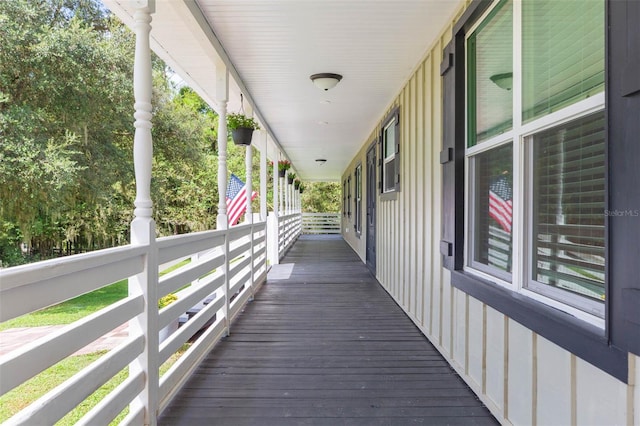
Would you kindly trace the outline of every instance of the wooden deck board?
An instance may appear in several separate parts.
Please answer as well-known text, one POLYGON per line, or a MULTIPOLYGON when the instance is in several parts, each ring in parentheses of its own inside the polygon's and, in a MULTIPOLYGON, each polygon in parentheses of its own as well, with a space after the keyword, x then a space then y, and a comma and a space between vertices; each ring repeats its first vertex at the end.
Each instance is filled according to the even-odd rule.
POLYGON ((496 421, 473 393, 381 287, 345 242, 338 238, 304 236, 297 241, 281 264, 272 269, 267 282, 231 327, 232 334, 221 342, 208 356, 158 420, 161 425, 205 424, 216 425, 359 425, 458 424, 496 425, 496 421))

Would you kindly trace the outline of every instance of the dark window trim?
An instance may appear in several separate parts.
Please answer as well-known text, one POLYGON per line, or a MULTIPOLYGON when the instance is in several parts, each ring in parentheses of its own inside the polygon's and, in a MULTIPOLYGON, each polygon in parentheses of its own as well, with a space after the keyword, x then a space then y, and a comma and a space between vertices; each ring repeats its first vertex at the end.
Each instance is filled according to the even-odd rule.
POLYGON ((529 297, 507 289, 489 281, 484 280, 464 271, 451 271, 451 278, 453 286, 488 305, 539 335, 563 348, 620 380, 626 383, 628 379, 628 367, 627 352, 614 346, 610 345, 603 330, 564 312, 529 297))
POLYGON ((380 154, 379 163, 379 185, 380 201, 384 201, 397 200, 397 193, 401 191, 400 180, 400 128, 400 106, 395 106, 385 117, 380 128, 379 141, 379 150, 380 154), (394 117, 396 119, 395 134, 395 140, 396 144, 394 162, 395 188, 390 191, 384 192, 384 181, 385 177, 384 172, 384 129, 394 117))
POLYGON ((347 210, 347 216, 350 220, 352 212, 351 209, 352 191, 351 178, 351 174, 349 174, 346 181, 347 189, 347 206, 346 204, 347 210))
POLYGON ((347 187, 346 189, 347 184, 346 177, 343 181, 342 194, 342 213, 343 217, 347 217, 347 207, 346 203, 347 191, 347 187))
MULTIPOLYGON (((628 382, 628 351, 640 354, 640 301, 640 263, 631 259, 637 255, 640 238, 640 225, 637 217, 607 217, 607 300, 606 329, 602 330, 561 311, 463 271, 464 259, 464 205, 465 101, 464 90, 455 90, 465 87, 465 34, 493 1, 487 0, 474 0, 453 28, 453 40, 445 47, 441 71, 443 82, 443 149, 440 158, 443 169, 443 223, 441 247, 444 267, 451 270, 451 281, 453 286, 488 305, 529 329, 624 382, 628 382)), ((636 22, 640 19, 640 9, 636 2, 606 0, 606 70, 607 164, 619 164, 627 167, 609 167, 607 177, 608 184, 607 205, 609 210, 633 212, 640 208, 640 172, 637 166, 629 166, 628 158, 640 158, 640 145, 630 136, 640 134, 639 120, 631 118, 640 111, 640 87, 625 91, 625 76, 638 75, 640 58, 626 58, 630 54, 625 45, 639 33, 636 22), (629 72, 625 67, 637 67, 629 72)))
POLYGON ((362 181, 362 162, 359 162, 356 166, 354 170, 354 228, 357 238, 360 238, 362 233, 362 181), (358 200, 358 193, 361 196, 358 200), (361 183, 358 186, 358 180, 361 183))

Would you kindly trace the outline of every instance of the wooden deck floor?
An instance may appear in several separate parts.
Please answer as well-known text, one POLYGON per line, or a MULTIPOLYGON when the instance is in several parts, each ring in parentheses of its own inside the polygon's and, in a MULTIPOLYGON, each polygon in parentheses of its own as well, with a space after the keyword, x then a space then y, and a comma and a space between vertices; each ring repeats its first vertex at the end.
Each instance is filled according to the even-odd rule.
POLYGON ((381 287, 354 253, 342 239, 303 236, 297 241, 281 264, 271 269, 267 282, 232 327, 230 335, 213 350, 159 420, 160 425, 341 425, 470 424, 483 425, 498 424, 485 407, 381 287))

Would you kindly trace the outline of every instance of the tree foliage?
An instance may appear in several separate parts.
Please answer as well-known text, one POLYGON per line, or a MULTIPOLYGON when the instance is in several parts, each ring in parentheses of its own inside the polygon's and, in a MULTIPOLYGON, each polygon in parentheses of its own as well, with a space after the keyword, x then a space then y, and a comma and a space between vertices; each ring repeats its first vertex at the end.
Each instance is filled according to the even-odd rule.
POLYGON ((305 183, 305 188, 302 197, 302 201, 303 211, 313 213, 319 212, 322 213, 335 213, 340 212, 341 206, 341 188, 339 182, 312 182, 308 183, 305 183))
MULTIPOLYGON (((13 0, 0 2, 0 155, 0 266, 22 262, 21 242, 25 244, 36 257, 127 244, 135 194, 132 151, 133 139, 133 77, 134 35, 95 0, 13 0)), ((152 190, 158 233, 164 235, 214 228, 218 205, 216 132, 217 116, 190 88, 174 88, 170 71, 162 61, 153 57, 153 114, 154 164, 152 190)), ((244 150, 229 144, 229 170, 244 177, 244 150)))

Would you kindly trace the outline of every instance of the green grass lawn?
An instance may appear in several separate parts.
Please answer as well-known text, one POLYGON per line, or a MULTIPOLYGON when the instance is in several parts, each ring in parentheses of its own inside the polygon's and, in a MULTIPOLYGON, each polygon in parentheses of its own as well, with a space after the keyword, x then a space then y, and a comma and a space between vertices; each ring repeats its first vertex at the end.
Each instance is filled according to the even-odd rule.
MULTIPOLYGON (((32 327, 50 325, 62 325, 69 324, 120 300, 128 295, 128 280, 123 280, 67 301, 5 322, 0 324, 0 331, 18 327, 32 327)), ((90 354, 68 357, 4 395, 0 399, 0 424, 84 368, 104 355, 107 351, 100 351, 90 354)), ((71 425, 75 423, 112 390, 125 380, 127 376, 127 370, 123 370, 115 376, 61 420, 56 425, 71 425)), ((164 374, 170 367, 188 348, 188 343, 161 366, 160 374, 164 374)), ((162 272, 161 275, 168 273, 188 263, 188 259, 162 272)), ((115 425, 120 422, 127 414, 127 409, 114 420, 115 425)))
POLYGON ((123 280, 102 288, 48 308, 18 317, 0 324, 0 331, 12 328, 21 327, 31 327, 51 325, 69 324, 103 308, 127 296, 128 292, 128 287, 127 280, 123 280))
MULTIPOLYGON (((69 324, 103 308, 120 300, 128 295, 128 284, 126 279, 59 304, 28 314, 13 319, 0 324, 0 331, 20 327, 30 327, 54 325, 62 325, 69 324)), ((162 272, 161 275, 168 273, 188 263, 191 260, 187 259, 162 272)))
MULTIPOLYGON (((4 395, 0 399, 0 423, 5 421, 54 388, 102 356, 107 351, 100 351, 95 353, 69 357, 48 369, 4 395)), ((127 370, 122 370, 115 376, 59 421, 56 425, 73 425, 92 408, 121 383, 125 380, 128 375, 127 370)), ((190 344, 186 344, 177 352, 170 357, 160 368, 160 375, 164 374, 179 358, 188 348, 190 344)), ((127 407, 111 424, 118 424, 128 413, 127 407)))

